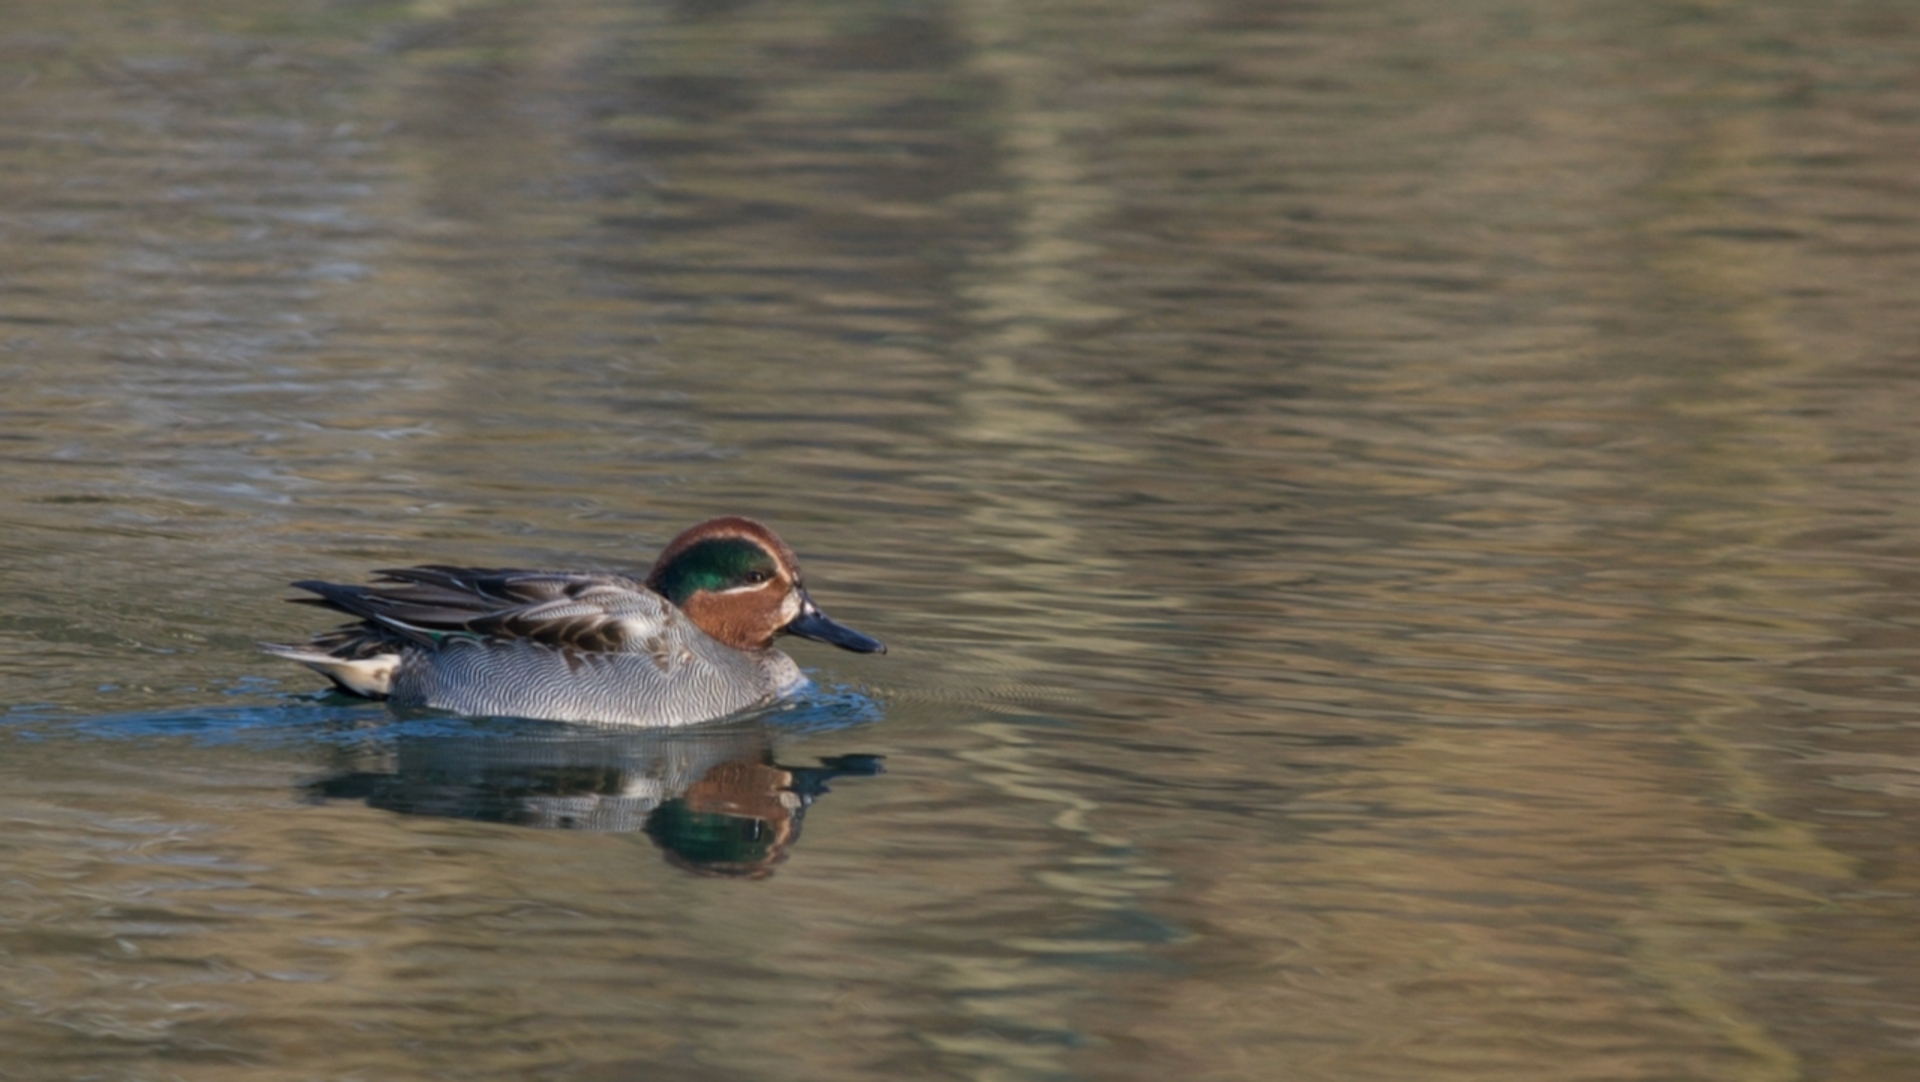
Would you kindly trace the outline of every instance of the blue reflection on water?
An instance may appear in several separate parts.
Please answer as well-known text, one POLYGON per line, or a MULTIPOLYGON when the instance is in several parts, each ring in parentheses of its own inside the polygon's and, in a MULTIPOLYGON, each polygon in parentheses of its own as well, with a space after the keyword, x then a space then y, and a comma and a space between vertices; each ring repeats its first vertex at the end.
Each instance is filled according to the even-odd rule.
MULTIPOLYGON (((137 712, 77 715, 43 704, 24 704, 11 708, 0 721, 16 739, 41 740, 68 737, 131 739, 159 736, 189 736, 202 743, 280 748, 319 744, 363 744, 370 739, 392 740, 412 736, 457 735, 467 739, 502 738, 524 739, 531 731, 588 738, 591 734, 697 732, 742 725, 762 726, 776 735, 801 735, 848 729, 876 722, 885 717, 883 705, 862 689, 850 685, 813 686, 800 696, 731 718, 672 730, 578 725, 514 718, 470 718, 434 711, 401 711, 331 691, 273 695, 267 701, 237 706, 196 706, 137 712)), ((260 696, 260 690, 251 686, 229 689, 228 695, 260 696)))
MULTIPOLYGON (((883 774, 880 755, 858 752, 783 763, 775 745, 781 738, 852 729, 882 718, 882 706, 859 688, 821 687, 753 714, 701 725, 666 728, 588 726, 508 718, 468 718, 431 711, 400 712, 332 692, 276 696, 259 703, 75 717, 21 707, 9 712, 9 730, 18 740, 190 740, 194 745, 302 752, 323 762, 325 773, 302 787, 315 802, 346 800, 400 815, 466 819, 521 827, 614 833, 645 833, 670 864, 700 875, 763 879, 790 855, 807 809, 839 778, 883 774)), ((258 696, 258 688, 233 691, 258 696)))

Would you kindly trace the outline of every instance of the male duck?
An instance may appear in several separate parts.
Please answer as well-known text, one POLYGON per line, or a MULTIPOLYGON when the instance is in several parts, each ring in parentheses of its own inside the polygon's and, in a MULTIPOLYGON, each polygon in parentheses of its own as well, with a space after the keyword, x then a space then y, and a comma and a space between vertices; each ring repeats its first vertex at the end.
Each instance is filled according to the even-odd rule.
POLYGON ((429 707, 461 713, 623 725, 674 726, 709 720, 772 701, 806 684, 795 662, 771 645, 781 630, 862 653, 885 653, 883 643, 828 619, 806 594, 794 552, 765 525, 740 517, 722 517, 697 524, 671 540, 643 581, 616 574, 484 569, 434 565, 379 571, 376 585, 360 586, 303 580, 292 585, 320 596, 296 600, 345 612, 361 622, 316 635, 307 644, 262 644, 264 650, 318 670, 342 690, 400 706, 429 707))

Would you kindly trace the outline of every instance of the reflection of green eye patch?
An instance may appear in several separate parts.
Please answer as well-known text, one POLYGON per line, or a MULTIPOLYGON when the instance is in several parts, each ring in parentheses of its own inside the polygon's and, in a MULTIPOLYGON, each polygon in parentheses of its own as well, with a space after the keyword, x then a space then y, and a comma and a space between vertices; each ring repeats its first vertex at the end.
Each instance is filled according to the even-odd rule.
POLYGON ((713 592, 751 584, 750 573, 757 571, 770 577, 778 573, 778 567, 772 555, 756 542, 742 538, 715 538, 698 542, 679 553, 655 575, 655 589, 676 605, 682 605, 695 593, 703 590, 713 592))
POLYGON ((754 817, 698 812, 691 809, 682 798, 662 803, 646 820, 644 831, 663 849, 679 855, 696 866, 716 864, 763 864, 776 854, 775 844, 780 834, 768 821, 754 817))

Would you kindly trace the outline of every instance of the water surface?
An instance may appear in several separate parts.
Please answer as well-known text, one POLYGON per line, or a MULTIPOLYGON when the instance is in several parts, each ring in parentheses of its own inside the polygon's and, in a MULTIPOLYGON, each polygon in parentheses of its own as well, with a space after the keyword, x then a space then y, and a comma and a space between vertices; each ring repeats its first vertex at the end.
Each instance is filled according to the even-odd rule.
POLYGON ((1098 1079, 1890 1079, 1920 1069, 1914 586, 1920 585, 1919 275, 1920 21, 1901 5, 1068 3, 179 2, 24 6, 0 30, 0 372, 0 1036, 7 1078, 1098 1079), (313 676, 253 650, 325 624, 283 585, 412 562, 634 568, 689 522, 727 512, 763 518, 798 549, 823 607, 891 645, 884 659, 793 644, 817 691, 769 715, 671 735, 406 716, 324 694, 313 676))

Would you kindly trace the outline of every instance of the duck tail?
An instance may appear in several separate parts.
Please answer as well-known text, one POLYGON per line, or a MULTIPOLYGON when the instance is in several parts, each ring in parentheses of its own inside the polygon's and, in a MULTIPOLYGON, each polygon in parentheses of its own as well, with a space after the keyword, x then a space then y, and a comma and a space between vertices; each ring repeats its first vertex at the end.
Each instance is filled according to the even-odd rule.
POLYGON ((342 691, 376 700, 388 698, 401 660, 399 652, 348 651, 322 637, 313 642, 301 644, 257 643, 264 652, 304 665, 324 675, 342 691))

